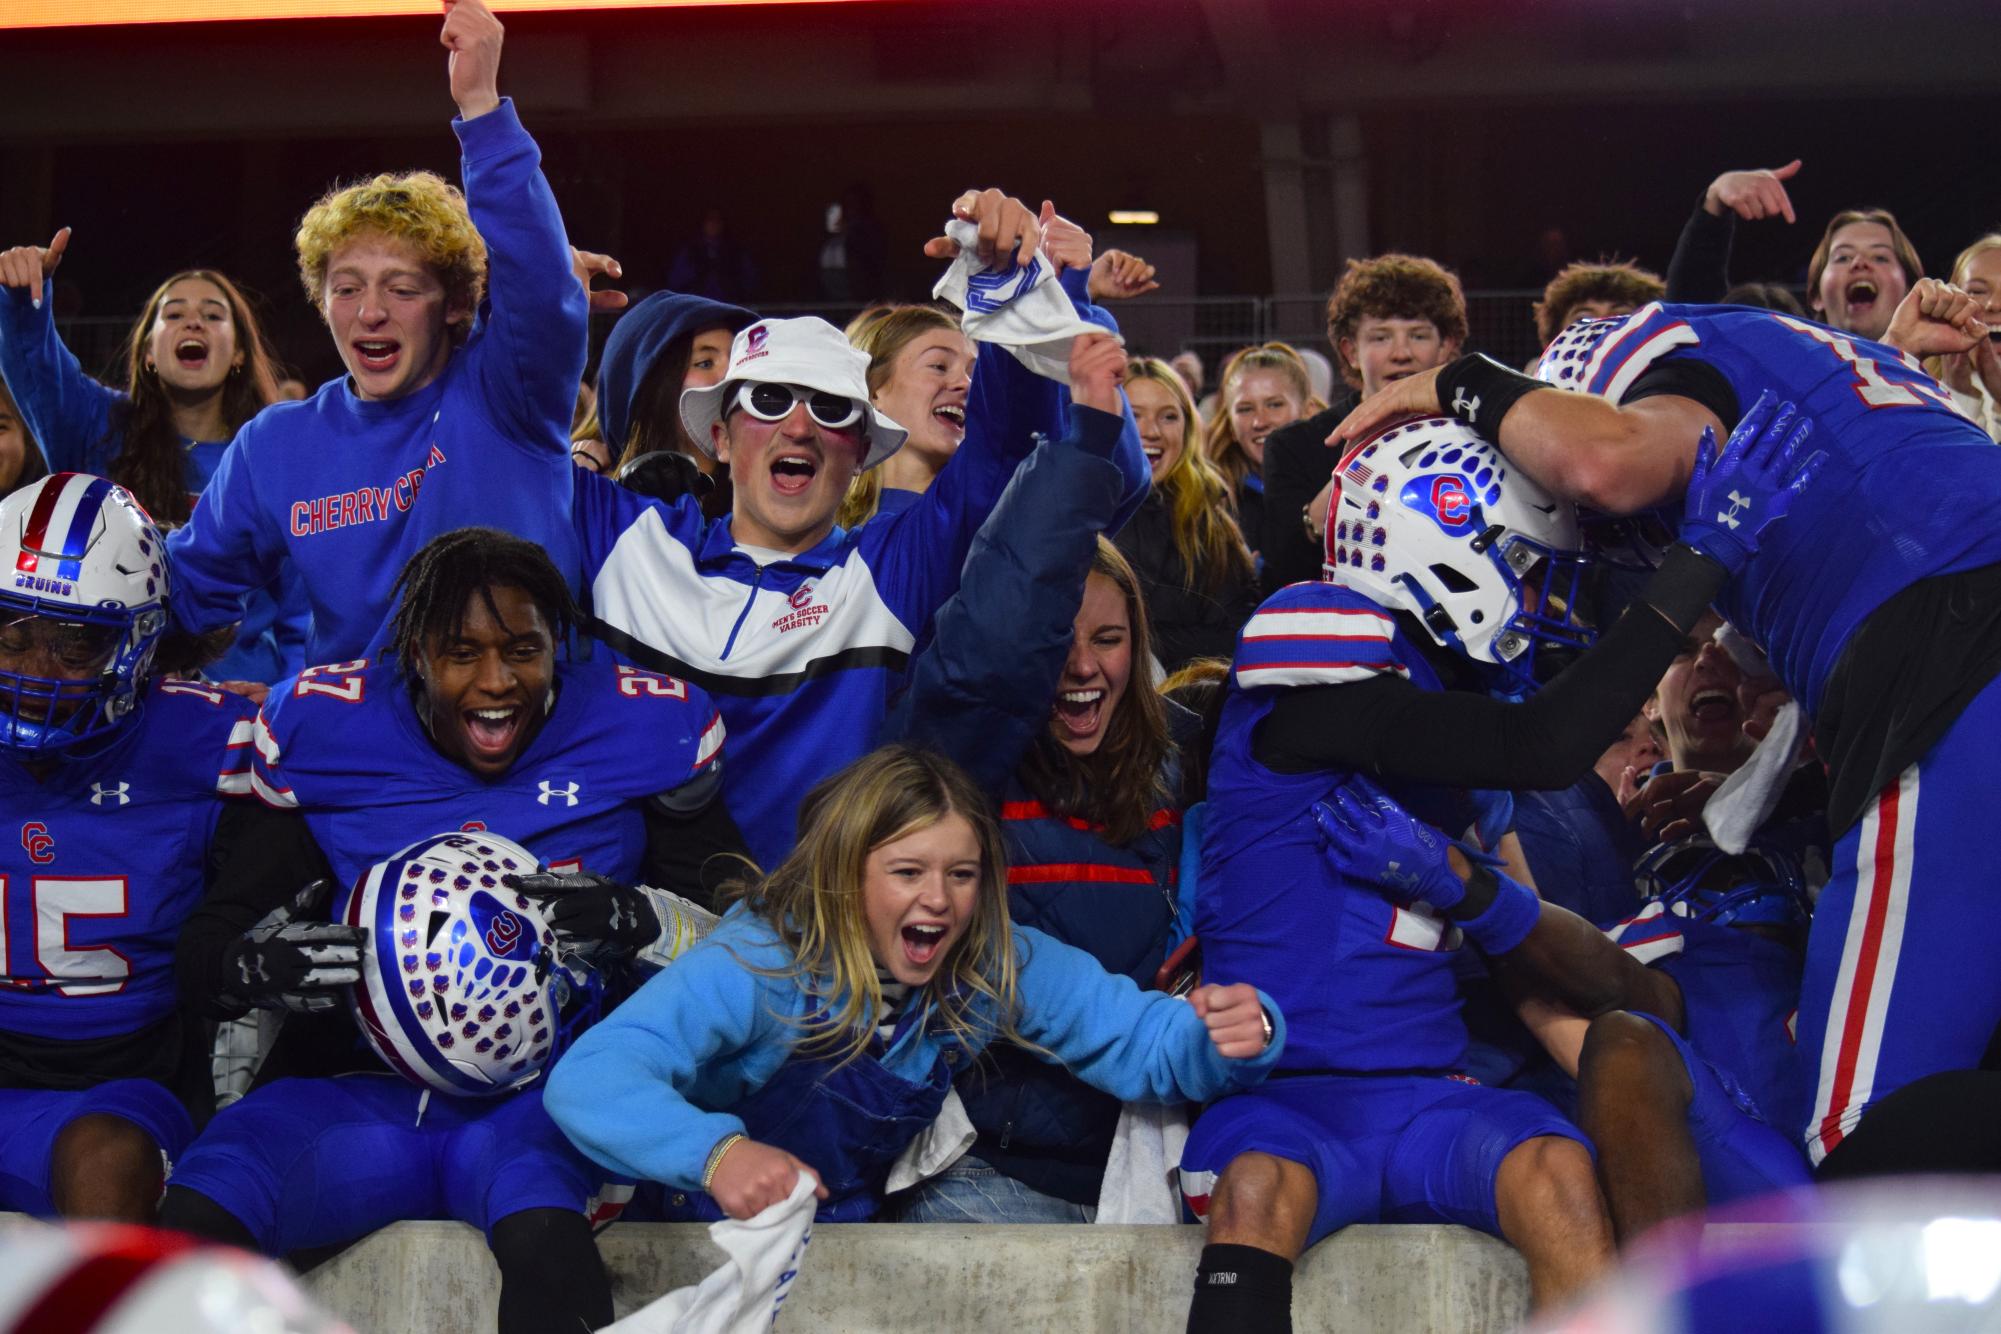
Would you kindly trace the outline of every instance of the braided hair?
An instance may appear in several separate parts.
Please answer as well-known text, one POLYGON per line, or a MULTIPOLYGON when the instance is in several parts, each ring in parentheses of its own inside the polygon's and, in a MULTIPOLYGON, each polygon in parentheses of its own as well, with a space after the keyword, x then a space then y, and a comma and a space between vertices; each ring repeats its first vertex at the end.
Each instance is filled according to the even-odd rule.
POLYGON ((568 585, 540 545, 488 527, 464 527, 437 536, 411 558, 400 573, 393 591, 400 599, 391 626, 386 652, 399 660, 407 673, 422 659, 427 642, 460 634, 471 599, 477 595, 497 622, 503 621, 490 591, 495 587, 514 587, 526 594, 543 616, 558 644, 565 640, 579 615, 568 585))

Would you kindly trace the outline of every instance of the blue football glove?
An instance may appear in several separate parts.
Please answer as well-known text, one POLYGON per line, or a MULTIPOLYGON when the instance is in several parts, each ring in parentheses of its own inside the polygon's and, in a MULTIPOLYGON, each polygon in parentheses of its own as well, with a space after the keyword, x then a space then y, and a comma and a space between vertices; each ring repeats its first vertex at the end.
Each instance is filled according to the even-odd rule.
MULTIPOLYGON (((1448 911, 1464 898, 1465 886, 1448 862, 1448 850, 1456 844, 1438 831, 1413 817, 1372 781, 1357 774, 1333 793, 1331 799, 1314 804, 1313 814, 1342 870, 1358 879, 1375 882, 1400 897, 1422 901, 1441 911, 1448 911)), ((1462 851, 1475 860, 1487 860, 1484 855, 1460 845, 1462 851)))
POLYGON ((1803 455, 1803 447, 1811 435, 1812 421, 1798 417, 1793 403, 1776 405, 1775 394, 1764 391, 1733 432, 1719 457, 1712 429, 1704 428, 1686 495, 1680 541, 1737 575, 1753 557, 1766 530, 1783 518, 1825 460, 1824 451, 1803 455))

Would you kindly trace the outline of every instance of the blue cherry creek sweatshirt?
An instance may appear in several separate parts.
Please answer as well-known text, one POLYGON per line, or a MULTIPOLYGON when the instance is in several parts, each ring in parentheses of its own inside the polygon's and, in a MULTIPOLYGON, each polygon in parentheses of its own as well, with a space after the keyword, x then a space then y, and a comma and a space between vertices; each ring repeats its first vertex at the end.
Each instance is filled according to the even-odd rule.
MULTIPOLYGON (((35 308, 26 289, 0 289, 0 370, 51 472, 78 472, 107 476, 125 446, 124 421, 130 397, 91 378, 56 332, 50 279, 41 308, 35 308)), ((293 568, 286 565, 262 585, 244 588, 239 605, 228 619, 239 621, 235 644, 207 670, 213 679, 273 682, 300 671, 309 618, 304 588, 293 568)), ((228 442, 183 440, 183 484, 191 497, 199 497, 208 486, 226 450, 228 442)))
MULTIPOLYGON (((728 912, 711 935, 651 980, 575 1043, 554 1068, 544 1095, 546 1109, 579 1149, 610 1172, 698 1192, 710 1152, 726 1135, 747 1133, 746 1122, 735 1113, 790 1062, 812 995, 791 968, 795 959, 768 922, 740 904, 728 912)), ((1284 1016, 1260 993, 1275 1033, 1264 1053, 1246 1060, 1222 1057, 1190 1004, 1107 973, 1089 954, 1019 926, 1013 932, 1019 969, 1017 1031, 1081 1079, 1124 1101, 1165 1103, 1209 1100, 1259 1084, 1284 1047, 1284 1016)), ((968 1045, 933 1027, 929 1008, 898 1014, 893 1036, 857 1059, 895 1080, 922 1086, 943 1059, 961 1069, 976 1059, 994 1035, 982 1029, 968 1045)), ((827 1177, 827 1165, 816 1161, 815 1140, 834 1142, 858 1129, 835 1124, 848 1104, 828 1098, 809 1125, 794 1127, 789 1150, 827 1177)), ((884 1160, 867 1189, 879 1196, 890 1164, 884 1160)), ((923 991, 912 990, 904 1008, 929 1006, 923 991)))
POLYGON ((274 405, 246 424, 223 457, 189 524, 169 537, 177 584, 171 610, 176 622, 198 632, 237 619, 242 592, 271 580, 286 556, 298 571, 313 615, 305 661, 320 664, 372 657, 384 641, 395 581, 407 560, 435 536, 469 524, 498 528, 542 545, 574 588, 579 574, 578 545, 569 520, 573 481, 567 435, 587 349, 587 302, 574 274, 558 205, 540 168, 540 151, 521 125, 510 98, 472 121, 454 120, 463 151, 463 187, 472 219, 489 250, 488 290, 469 336, 437 379, 416 393, 384 402, 359 399, 344 375, 304 401, 274 405))

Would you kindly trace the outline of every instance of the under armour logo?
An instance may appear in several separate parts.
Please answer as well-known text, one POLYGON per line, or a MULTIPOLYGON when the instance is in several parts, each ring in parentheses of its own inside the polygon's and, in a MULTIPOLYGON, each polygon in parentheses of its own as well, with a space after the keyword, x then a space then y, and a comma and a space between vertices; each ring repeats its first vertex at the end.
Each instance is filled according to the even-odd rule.
POLYGON ((1403 871, 1400 861, 1390 860, 1382 873, 1381 878, 1386 885, 1408 891, 1414 891, 1419 888, 1422 882, 1417 874, 1403 871))
POLYGON ((238 966, 241 984, 247 988, 254 985, 269 985, 272 979, 266 967, 261 953, 252 954, 247 952, 238 957, 238 966))
POLYGON ((96 782, 92 783, 91 805, 102 806, 108 801, 117 807, 129 804, 129 783, 121 781, 110 787, 96 782))
POLYGON ((1468 398, 1463 387, 1456 390, 1453 401, 1449 410, 1455 415, 1459 415, 1470 424, 1477 424, 1477 415, 1480 405, 1480 399, 1478 395, 1468 398))
POLYGON ((1750 498, 1733 489, 1727 496, 1731 506, 1727 512, 1719 511, 1717 515, 1717 521, 1733 529, 1740 527, 1740 522, 1737 515, 1751 506, 1752 502, 1750 498))
POLYGON ((559 799, 564 806, 571 807, 577 806, 581 783, 573 781, 559 787, 546 780, 538 781, 539 794, 536 799, 540 805, 549 806, 559 799))

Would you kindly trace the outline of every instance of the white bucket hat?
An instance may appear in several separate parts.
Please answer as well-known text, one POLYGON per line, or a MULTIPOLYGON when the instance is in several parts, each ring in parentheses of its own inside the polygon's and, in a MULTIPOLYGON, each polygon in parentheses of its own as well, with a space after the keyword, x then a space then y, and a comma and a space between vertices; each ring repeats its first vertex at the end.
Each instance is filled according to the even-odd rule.
POLYGON ((901 447, 909 432, 873 407, 865 379, 871 356, 851 345, 838 329, 818 317, 761 320, 735 334, 726 378, 712 386, 686 389, 680 398, 681 419, 690 437, 705 451, 713 455, 712 429, 741 383, 755 381, 794 385, 847 397, 863 404, 867 448, 861 469, 874 468, 901 447))

